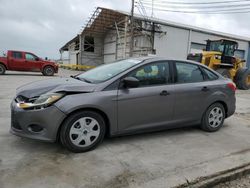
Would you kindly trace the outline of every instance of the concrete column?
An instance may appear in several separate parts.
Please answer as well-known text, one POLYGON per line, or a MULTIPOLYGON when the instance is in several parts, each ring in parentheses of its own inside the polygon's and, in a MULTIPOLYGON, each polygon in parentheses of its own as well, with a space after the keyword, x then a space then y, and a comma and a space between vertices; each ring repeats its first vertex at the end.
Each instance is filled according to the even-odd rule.
POLYGON ((189 30, 188 41, 187 54, 188 55, 190 53, 191 49, 192 33, 192 30, 191 29, 189 30))
POLYGON ((250 41, 248 44, 248 52, 247 59, 246 62, 247 60, 246 65, 249 69, 250 67, 250 41))
POLYGON ((79 36, 79 51, 78 60, 78 64, 82 65, 82 33, 80 33, 79 36))

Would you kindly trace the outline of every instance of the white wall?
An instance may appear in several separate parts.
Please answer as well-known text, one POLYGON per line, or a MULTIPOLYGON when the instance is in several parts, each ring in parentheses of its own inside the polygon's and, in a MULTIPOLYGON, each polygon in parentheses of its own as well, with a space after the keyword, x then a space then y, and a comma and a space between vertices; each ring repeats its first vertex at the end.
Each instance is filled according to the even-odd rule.
POLYGON ((108 63, 112 62, 116 60, 116 45, 117 35, 115 31, 109 30, 104 39, 104 53, 103 51, 104 59, 104 63, 108 63))
POLYGON ((76 55, 79 51, 80 50, 75 51, 75 43, 71 43, 73 44, 70 44, 68 48, 69 50, 69 64, 77 64, 76 55))
POLYGON ((90 35, 94 37, 94 52, 85 52, 84 49, 84 38, 85 38, 84 34, 82 34, 81 39, 81 50, 82 48, 81 55, 81 62, 78 62, 82 64, 82 65, 97 66, 103 64, 103 39, 102 35, 96 34, 92 34, 90 35))
POLYGON ((247 41, 237 40, 228 38, 224 36, 209 34, 197 31, 191 31, 191 34, 189 35, 190 30, 187 29, 177 28, 170 26, 163 26, 162 24, 161 29, 167 35, 156 33, 155 34, 154 48, 156 49, 156 55, 159 56, 170 58, 179 59, 186 59, 188 53, 194 52, 198 51, 195 49, 191 49, 189 44, 194 43, 202 44, 206 45, 206 40, 210 39, 211 40, 225 39, 234 40, 238 42, 239 44, 239 50, 244 50, 245 52, 245 59, 247 59, 248 55, 248 51, 249 45, 247 41))
POLYGON ((167 34, 161 33, 162 34, 158 33, 155 34, 154 43, 154 47, 156 50, 156 55, 158 56, 170 58, 181 59, 186 59, 187 55, 188 44, 189 30, 176 28, 168 26, 161 26, 161 30, 167 34))

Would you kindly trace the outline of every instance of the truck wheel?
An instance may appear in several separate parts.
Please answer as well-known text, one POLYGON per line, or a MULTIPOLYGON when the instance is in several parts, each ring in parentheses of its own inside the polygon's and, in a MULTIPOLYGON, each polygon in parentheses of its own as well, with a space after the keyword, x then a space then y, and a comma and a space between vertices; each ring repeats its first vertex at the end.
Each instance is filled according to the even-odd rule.
POLYGON ((4 65, 0 64, 0 75, 6 74, 5 73, 6 69, 4 65))
POLYGON ((100 143, 101 143, 104 138, 106 129, 105 121, 101 115, 93 111, 80 111, 69 116, 64 122, 60 131, 60 140, 63 146, 67 148, 69 150, 73 152, 79 153, 80 152, 85 152, 94 149, 100 143))
POLYGON ((246 90, 250 89, 250 70, 248 69, 247 69, 242 68, 238 70, 236 76, 235 80, 236 84, 236 85, 239 89, 246 90))
POLYGON ((219 73, 223 76, 223 77, 228 78, 230 79, 231 77, 230 73, 228 69, 226 69, 220 68, 215 71, 219 73))
POLYGON ((53 67, 49 66, 46 66, 43 70, 43 75, 46 76, 53 76, 55 71, 53 67))

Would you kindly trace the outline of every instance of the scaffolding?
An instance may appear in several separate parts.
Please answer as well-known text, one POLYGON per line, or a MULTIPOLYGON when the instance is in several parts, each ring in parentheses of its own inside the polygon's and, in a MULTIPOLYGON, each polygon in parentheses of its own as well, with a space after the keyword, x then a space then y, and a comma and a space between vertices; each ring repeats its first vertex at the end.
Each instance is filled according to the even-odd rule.
POLYGON ((73 42, 79 46, 80 56, 80 60, 81 64, 91 64, 96 57, 99 62, 107 57, 112 57, 113 60, 128 58, 131 54, 135 57, 141 56, 145 56, 149 54, 154 54, 154 35, 156 32, 161 33, 160 28, 149 19, 144 17, 139 17, 135 16, 133 22, 133 34, 131 31, 131 15, 122 11, 118 11, 100 7, 98 7, 91 15, 88 20, 85 24, 81 33, 81 34, 70 41, 59 50, 67 50, 67 46, 73 42), (95 41, 94 46, 95 50, 94 53, 84 52, 84 40, 85 36, 95 36, 95 41), (111 43, 115 45, 115 50, 112 52, 105 52, 105 45, 111 44, 111 43), (114 36, 116 38, 108 41, 104 38, 109 35, 114 36), (132 41, 133 48, 132 49, 130 45, 132 41), (134 49, 131 51, 129 50, 134 49))

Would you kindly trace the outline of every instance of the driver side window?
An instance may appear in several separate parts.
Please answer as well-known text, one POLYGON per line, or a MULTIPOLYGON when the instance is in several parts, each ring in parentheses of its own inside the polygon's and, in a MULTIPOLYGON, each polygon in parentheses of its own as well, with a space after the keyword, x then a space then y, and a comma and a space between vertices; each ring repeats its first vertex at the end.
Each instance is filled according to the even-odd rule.
POLYGON ((33 54, 26 53, 25 56, 26 60, 35 61, 36 60, 36 56, 32 55, 33 54))
POLYGON ((159 62, 157 63, 153 63, 146 65, 145 65, 134 71, 129 74, 128 77, 134 77, 138 79, 140 83, 139 82, 139 87, 144 87, 156 85, 160 85, 167 84, 169 81, 170 76, 169 71, 169 64, 166 62, 159 62))

